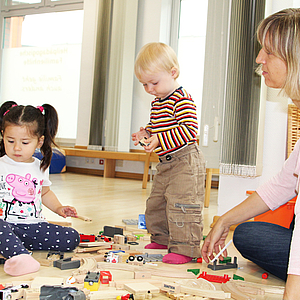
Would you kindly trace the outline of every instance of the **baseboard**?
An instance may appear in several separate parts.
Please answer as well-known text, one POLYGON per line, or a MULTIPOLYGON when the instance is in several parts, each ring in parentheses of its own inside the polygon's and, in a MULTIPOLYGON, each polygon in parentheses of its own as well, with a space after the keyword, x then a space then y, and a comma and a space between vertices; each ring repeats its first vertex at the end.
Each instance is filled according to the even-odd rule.
MULTIPOLYGON (((66 171, 69 172, 81 174, 94 175, 99 176, 103 176, 104 171, 103 170, 95 169, 83 168, 73 167, 67 166, 66 171)), ((139 180, 143 180, 143 174, 138 173, 124 172, 120 172, 116 171, 115 173, 115 177, 117 178, 132 179, 139 180)), ((219 181, 212 181, 211 184, 211 188, 218 188, 219 181)), ((150 179, 150 175, 148 175, 148 180, 150 179)))
MULTIPOLYGON (((94 169, 83 168, 73 167, 68 167, 68 165, 66 171, 69 172, 81 174, 94 175, 99 176, 103 176, 104 172, 104 170, 94 169)), ((120 172, 116 171, 115 174, 115 178, 133 179, 138 180, 143 180, 143 174, 134 173, 126 172, 120 172)), ((148 181, 150 177, 150 175, 149 174, 148 181)))

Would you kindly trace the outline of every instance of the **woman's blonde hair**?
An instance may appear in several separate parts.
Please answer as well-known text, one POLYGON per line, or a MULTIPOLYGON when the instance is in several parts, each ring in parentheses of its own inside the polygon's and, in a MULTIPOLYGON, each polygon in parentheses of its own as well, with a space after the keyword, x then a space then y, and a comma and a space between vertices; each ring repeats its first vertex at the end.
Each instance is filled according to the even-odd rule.
POLYGON ((171 72, 172 68, 176 69, 177 74, 175 80, 179 75, 179 66, 176 54, 174 50, 169 46, 163 43, 153 42, 154 43, 149 43, 143 46, 139 52, 136 59, 134 69, 136 77, 140 80, 142 73, 151 74, 163 71, 171 72))
POLYGON ((296 8, 288 8, 273 14, 262 21, 259 26, 257 32, 257 37, 260 44, 265 48, 268 53, 271 53, 283 60, 286 64, 287 68, 287 77, 282 89, 291 99, 300 100, 300 9, 296 8))

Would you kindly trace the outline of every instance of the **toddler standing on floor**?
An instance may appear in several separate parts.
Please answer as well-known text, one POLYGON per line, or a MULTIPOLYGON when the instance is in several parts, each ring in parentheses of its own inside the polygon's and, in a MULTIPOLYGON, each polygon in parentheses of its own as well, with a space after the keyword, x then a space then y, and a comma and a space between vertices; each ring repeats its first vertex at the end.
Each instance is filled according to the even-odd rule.
POLYGON ((58 118, 56 110, 50 105, 46 104, 38 107, 17 105, 14 101, 7 101, 0 108, 0 123, 2 138, 0 146, 0 207, 2 211, 0 218, 0 252, 6 259, 3 270, 9 275, 18 276, 38 271, 40 264, 31 255, 29 250, 50 250, 66 252, 72 250, 78 246, 80 240, 78 232, 72 228, 60 226, 48 223, 42 214, 42 204, 54 212, 63 217, 71 216, 76 217, 77 213, 75 208, 62 205, 50 189, 49 170, 52 154, 52 147, 58 126, 58 118), (40 148, 43 156, 41 161, 33 157, 36 148, 40 148))
POLYGON ((135 74, 139 81, 143 84, 145 91, 155 97, 151 104, 150 121, 145 128, 141 127, 139 131, 131 135, 137 146, 140 140, 146 136, 146 144, 144 148, 146 152, 157 152, 160 162, 157 166, 157 171, 154 180, 151 193, 147 201, 145 216, 147 229, 151 235, 151 243, 144 248, 151 249, 168 249, 168 254, 163 257, 163 263, 178 264, 187 263, 195 257, 200 257, 200 244, 203 232, 202 213, 204 194, 205 168, 205 162, 202 154, 198 147, 196 138, 198 126, 195 104, 190 95, 176 82, 179 75, 179 66, 176 55, 172 48, 162 43, 149 43, 140 50, 135 63, 135 74))

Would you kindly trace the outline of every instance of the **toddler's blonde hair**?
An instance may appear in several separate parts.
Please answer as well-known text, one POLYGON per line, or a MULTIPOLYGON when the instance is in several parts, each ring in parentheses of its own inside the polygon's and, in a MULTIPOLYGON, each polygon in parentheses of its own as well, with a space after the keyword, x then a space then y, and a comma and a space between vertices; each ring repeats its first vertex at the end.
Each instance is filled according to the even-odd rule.
POLYGON ((152 74, 163 71, 171 72, 172 69, 175 68, 177 73, 175 79, 177 79, 179 75, 180 70, 179 69, 179 65, 177 57, 175 51, 169 46, 163 43, 157 42, 152 42, 154 43, 149 43, 143 46, 139 52, 136 59, 134 69, 136 77, 140 79, 142 74, 152 74))

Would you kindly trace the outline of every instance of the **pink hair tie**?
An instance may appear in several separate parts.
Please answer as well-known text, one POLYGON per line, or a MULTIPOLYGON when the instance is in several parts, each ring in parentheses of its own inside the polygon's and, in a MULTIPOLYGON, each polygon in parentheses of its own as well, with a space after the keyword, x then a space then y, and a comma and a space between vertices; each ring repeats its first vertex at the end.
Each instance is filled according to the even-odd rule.
POLYGON ((40 110, 43 115, 44 110, 43 106, 37 106, 36 108, 40 110))
MULTIPOLYGON (((3 115, 4 117, 10 110, 10 109, 6 111, 3 115)), ((15 104, 10 107, 12 108, 18 106, 15 104)))

